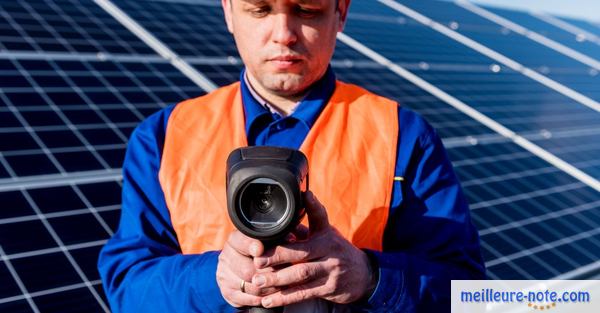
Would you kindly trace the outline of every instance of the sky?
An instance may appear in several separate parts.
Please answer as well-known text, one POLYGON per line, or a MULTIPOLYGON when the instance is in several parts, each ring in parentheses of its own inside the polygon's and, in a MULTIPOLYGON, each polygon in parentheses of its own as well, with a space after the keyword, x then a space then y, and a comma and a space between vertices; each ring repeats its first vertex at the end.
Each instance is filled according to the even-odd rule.
POLYGON ((560 16, 575 17, 580 19, 584 19, 600 23, 600 0, 469 0, 474 3, 523 10, 536 10, 545 12, 560 16))

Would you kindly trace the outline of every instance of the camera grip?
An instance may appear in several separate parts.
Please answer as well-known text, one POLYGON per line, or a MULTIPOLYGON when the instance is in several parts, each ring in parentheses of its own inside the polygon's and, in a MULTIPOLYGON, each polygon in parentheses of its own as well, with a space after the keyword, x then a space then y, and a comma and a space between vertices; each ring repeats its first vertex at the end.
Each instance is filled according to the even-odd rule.
POLYGON ((284 309, 284 307, 267 308, 261 307, 250 307, 247 312, 252 313, 282 313, 284 309))

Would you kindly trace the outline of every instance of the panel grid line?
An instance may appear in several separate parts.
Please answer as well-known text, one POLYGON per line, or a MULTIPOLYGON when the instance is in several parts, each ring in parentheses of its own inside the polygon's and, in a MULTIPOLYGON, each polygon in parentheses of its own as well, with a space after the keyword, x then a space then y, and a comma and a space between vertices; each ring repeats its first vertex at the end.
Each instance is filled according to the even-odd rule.
POLYGON ((110 1, 106 0, 94 0, 94 2, 102 8, 143 41, 147 44, 159 54, 169 61, 183 73, 207 92, 210 92, 218 87, 202 74, 197 71, 165 45, 110 1))
MULTIPOLYGON (((53 62, 51 63, 64 80, 65 79, 72 88, 72 90, 76 92, 101 119, 123 142, 127 142, 128 138, 102 111, 100 107, 91 100, 83 89, 78 86, 63 70, 59 68, 53 62)), ((129 102, 121 96, 102 76, 99 72, 91 68, 89 64, 84 63, 84 65, 94 77, 101 81, 107 89, 114 93, 124 104, 129 102)), ((84 137, 82 141, 86 147, 90 146, 93 150, 93 146, 84 137)), ((127 107, 131 109, 131 104, 127 107)), ((136 115, 140 115, 138 111, 136 115)), ((105 166, 105 168, 109 168, 109 166, 105 166)))
MULTIPOLYGON (((58 211, 60 212, 44 213, 46 219, 81 215, 90 214, 90 211, 87 209, 76 209, 78 210, 58 211)), ((6 224, 10 224, 29 221, 34 221, 39 220, 39 215, 26 215, 17 217, 5 218, 0 219, 0 225, 6 224)), ((117 211, 120 209, 120 205, 111 205, 109 206, 95 207, 96 212, 102 212, 117 211)))
MULTIPOLYGON (((56 39, 65 47, 66 47, 68 51, 72 53, 75 52, 70 43, 60 36, 57 33, 53 28, 49 26, 45 19, 44 19, 33 9, 29 3, 24 1, 20 2, 23 6, 36 21, 40 23, 45 30, 51 33, 54 37, 56 39)), ((59 12, 60 8, 58 8, 54 5, 53 1, 46 1, 47 4, 52 7, 55 11, 59 12)), ((71 22, 69 16, 62 14, 67 22, 71 22)), ((75 24, 70 26, 75 27, 75 24)), ((88 39, 88 44, 90 43, 88 39)))
POLYGON ((585 39, 595 43, 595 44, 600 45, 600 37, 596 36, 596 35, 560 19, 540 11, 531 12, 531 15, 543 21, 560 28, 575 35, 579 37, 579 36, 584 35, 585 39))
POLYGON ((71 186, 72 188, 75 192, 81 199, 84 203, 87 208, 88 212, 92 212, 91 213, 100 224, 110 237, 111 237, 115 234, 114 233, 103 218, 99 215, 97 210, 96 209, 89 201, 85 195, 84 195, 76 184, 72 183, 71 186))
POLYGON ((483 229, 479 230, 479 235, 482 236, 507 230, 521 227, 529 224, 538 223, 544 221, 574 214, 595 209, 600 208, 600 200, 589 203, 586 203, 573 207, 566 208, 558 211, 549 212, 545 214, 532 217, 520 220, 515 221, 497 226, 493 226, 483 229))
POLYGON ((460 6, 469 11, 497 24, 507 28, 534 41, 558 52, 580 62, 597 70, 600 70, 600 62, 595 59, 544 36, 506 19, 483 8, 464 0, 456 0, 455 3, 460 6))
POLYGON ((338 39, 379 63, 387 67, 398 75, 410 81, 420 87, 474 119, 502 135, 510 139, 517 144, 572 176, 600 192, 600 182, 594 178, 554 155, 515 133, 511 130, 469 106, 463 102, 445 92, 414 74, 401 67, 347 35, 343 33, 338 33, 338 39))
POLYGON ((0 14, 13 28, 14 29, 23 37, 26 42, 37 50, 41 50, 41 49, 37 43, 29 36, 27 34, 20 24, 16 22, 12 16, 4 11, 5 10, 0 10, 0 14))
POLYGON ((32 295, 28 291, 23 282, 7 257, 1 245, 0 246, 0 256, 4 262, 8 269, 11 275, 17 284, 22 294, 21 299, 25 299, 29 305, 35 313, 41 313, 32 299, 32 295))
MULTIPOLYGON (((93 146, 89 144, 88 140, 82 135, 78 128, 74 126, 52 99, 51 100, 41 86, 29 75, 27 73, 20 63, 16 62, 17 67, 21 73, 29 82, 33 87, 36 92, 42 96, 53 112, 57 114, 61 120, 69 129, 85 146, 98 162, 105 168, 111 168, 95 150, 93 146)), ((27 122, 27 127, 31 129, 32 137, 35 133, 35 137, 39 139, 41 144, 39 144, 48 155, 50 159, 58 164, 57 168, 59 169, 62 174, 67 172, 64 168, 49 151, 47 147, 27 122)), ((50 64, 63 79, 67 79, 67 81, 74 85, 73 81, 69 81, 65 74, 51 62, 50 64)), ((91 103, 88 98, 80 93, 80 96, 89 103, 91 103)), ((21 115, 21 112, 13 113, 21 115)))
MULTIPOLYGON (((535 233, 529 230, 528 227, 521 227, 517 229, 521 231, 529 238, 532 239, 537 243, 537 247, 543 246, 547 243, 535 233)), ((504 238, 507 242, 511 243, 515 247, 520 247, 520 250, 526 250, 518 241, 505 234, 504 232, 496 232, 496 234, 504 238)), ((551 251, 555 254, 560 255, 561 259, 566 261, 575 268, 576 268, 580 265, 567 255, 557 249, 556 251, 551 251)), ((576 244, 570 245, 582 254, 594 260, 594 256, 585 249, 576 244)), ((544 227, 545 230, 553 234, 558 238, 564 238, 566 235, 550 227, 544 227)), ((578 233, 580 230, 574 228, 573 226, 559 218, 560 219, 555 219, 562 225, 571 229, 574 233, 578 233)), ((592 224, 587 220, 577 215, 573 215, 580 221, 593 227, 596 226, 592 224)), ((505 214, 503 210, 497 210, 496 213, 501 217, 507 220, 511 219, 505 214)), ((590 237, 594 245, 600 250, 600 241, 594 237, 590 237)), ((527 226, 532 225, 532 223, 527 223, 522 226, 527 226)), ((554 274, 556 275, 561 274, 553 270, 554 274)), ((515 227, 510 229, 516 229, 515 227)), ((481 234, 479 235, 483 236, 485 235, 481 234)))
POLYGON ((535 176, 542 174, 553 173, 561 171, 557 168, 552 166, 540 168, 534 169, 530 169, 517 172, 513 171, 509 171, 505 174, 474 179, 461 181, 461 185, 464 187, 468 187, 474 185, 478 185, 504 181, 514 179, 520 179, 528 177, 535 176))
POLYGON ((94 241, 90 241, 83 243, 67 245, 63 247, 57 247, 49 248, 34 250, 6 255, 3 256, 3 260, 11 260, 41 256, 65 251, 72 251, 80 249, 103 246, 109 240, 98 240, 94 241))
POLYGON ((39 217, 44 226, 58 245, 60 249, 67 258, 72 267, 73 267, 78 275, 83 281, 85 285, 102 308, 105 313, 110 313, 110 310, 98 293, 93 287, 91 283, 79 265, 75 260, 58 235, 50 224, 44 216, 42 212, 26 190, 23 190, 22 192, 29 204, 35 212, 39 217))
POLYGON ((512 195, 507 197, 503 196, 492 200, 487 200, 470 204, 470 208, 472 211, 501 204, 504 204, 520 200, 529 199, 536 197, 543 196, 553 193, 558 193, 572 190, 581 188, 586 185, 581 182, 574 182, 569 184, 555 186, 544 189, 540 189, 533 191, 525 193, 520 193, 512 195))
POLYGON ((376 0, 391 8, 408 16, 429 27, 486 56, 493 59, 518 72, 574 100, 579 103, 584 105, 596 111, 600 112, 600 103, 578 92, 543 75, 483 45, 417 12, 399 3, 392 0, 376 0))
MULTIPOLYGON (((509 262, 504 263, 506 264, 513 270, 521 275, 524 279, 529 280, 536 279, 532 275, 520 267, 516 266, 513 262, 509 262)), ((497 257, 501 257, 502 255, 499 251, 484 241, 481 242, 481 247, 487 251, 490 251, 493 255, 497 257)), ((488 271, 486 273, 493 279, 499 279, 499 277, 494 275, 488 271)), ((486 268, 489 268, 490 266, 486 260, 485 264, 486 268)))
POLYGON ((96 183, 114 181, 119 182, 122 178, 121 169, 113 169, 109 170, 102 170, 68 173, 63 175, 61 174, 55 174, 32 176, 21 177, 5 179, 0 179, 0 192, 24 189, 65 186, 73 183, 75 184, 96 183))
MULTIPOLYGON (((22 295, 0 299, 0 304, 12 302, 17 301, 24 299, 30 299, 34 297, 38 297, 47 295, 54 294, 86 287, 86 283, 79 283, 75 284, 39 291, 30 293, 25 296, 22 295)), ((103 283, 99 280, 90 281, 90 283, 93 286, 101 285, 103 283)), ((36 312, 40 312, 37 309, 36 312)))
POLYGON ((576 241, 589 238, 596 235, 600 234, 600 228, 596 228, 585 232, 579 233, 575 235, 557 240, 552 242, 546 243, 540 246, 531 249, 527 249, 508 255, 503 256, 499 258, 486 262, 486 266, 490 267, 497 265, 501 263, 507 263, 514 260, 525 256, 534 255, 539 252, 554 249, 559 246, 567 244, 572 244, 576 241))
MULTIPOLYGON (((15 105, 5 97, 3 93, 0 93, 0 98, 2 98, 11 112, 23 126, 23 128, 33 139, 40 148, 43 153, 58 170, 62 175, 66 172, 62 166, 50 152, 44 143, 35 132, 31 127, 24 117, 20 113, 15 105)), ((27 78, 31 84, 31 79, 27 78)), ((50 100, 49 98, 45 100, 50 100)))

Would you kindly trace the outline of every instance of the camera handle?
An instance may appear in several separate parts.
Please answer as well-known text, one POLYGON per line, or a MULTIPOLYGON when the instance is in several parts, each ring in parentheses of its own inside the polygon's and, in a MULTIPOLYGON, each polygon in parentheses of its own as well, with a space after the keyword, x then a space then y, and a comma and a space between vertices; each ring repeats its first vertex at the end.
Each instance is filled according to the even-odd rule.
POLYGON ((252 307, 248 309, 247 312, 252 313, 282 313, 284 309, 284 307, 267 308, 261 307, 252 307))
MULTIPOLYGON (((283 306, 281 307, 270 308, 258 307, 252 307, 247 310, 248 313, 281 313, 285 310, 283 306)), ((306 177, 306 190, 309 190, 309 176, 307 172, 306 177)), ((272 242, 262 242, 267 246, 276 245, 276 243, 272 242)))

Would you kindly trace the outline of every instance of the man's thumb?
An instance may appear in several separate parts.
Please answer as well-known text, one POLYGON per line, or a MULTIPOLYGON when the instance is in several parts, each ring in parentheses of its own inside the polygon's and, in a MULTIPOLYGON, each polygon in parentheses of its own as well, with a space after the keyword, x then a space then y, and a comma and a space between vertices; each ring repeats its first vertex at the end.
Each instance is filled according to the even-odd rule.
POLYGON ((308 216, 310 233, 312 233, 328 228, 329 224, 327 212, 325 208, 318 200, 311 191, 304 192, 304 197, 306 212, 308 216))

